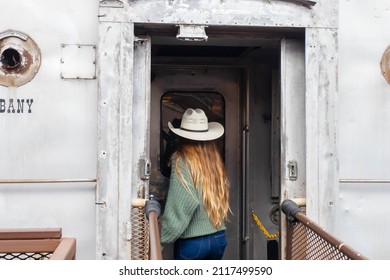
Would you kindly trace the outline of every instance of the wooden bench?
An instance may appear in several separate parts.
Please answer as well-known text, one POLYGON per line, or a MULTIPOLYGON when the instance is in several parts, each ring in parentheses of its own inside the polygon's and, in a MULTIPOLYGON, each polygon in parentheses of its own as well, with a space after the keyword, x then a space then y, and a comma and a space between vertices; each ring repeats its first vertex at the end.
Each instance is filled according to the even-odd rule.
POLYGON ((62 228, 30 228, 28 229, 0 229, 0 260, 76 260, 76 238, 62 238, 62 228))

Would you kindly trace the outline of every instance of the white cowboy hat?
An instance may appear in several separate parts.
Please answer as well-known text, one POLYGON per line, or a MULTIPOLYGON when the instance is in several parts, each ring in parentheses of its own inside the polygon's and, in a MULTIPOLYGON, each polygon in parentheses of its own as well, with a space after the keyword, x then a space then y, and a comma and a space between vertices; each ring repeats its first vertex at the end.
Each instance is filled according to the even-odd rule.
POLYGON ((220 137, 224 134, 224 127, 220 123, 216 122, 208 122, 208 119, 203 110, 199 109, 192 109, 190 108, 185 111, 182 118, 180 128, 174 128, 171 122, 168 122, 168 126, 171 131, 177 135, 187 139, 195 140, 200 141, 207 141, 216 139, 220 137))

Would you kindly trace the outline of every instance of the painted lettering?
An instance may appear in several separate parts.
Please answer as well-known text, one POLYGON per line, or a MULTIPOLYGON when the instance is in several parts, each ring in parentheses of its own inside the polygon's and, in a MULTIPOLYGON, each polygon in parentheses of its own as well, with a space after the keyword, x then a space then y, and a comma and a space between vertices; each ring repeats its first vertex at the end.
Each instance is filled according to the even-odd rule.
POLYGON ((7 104, 6 99, 0 99, 0 113, 23 113, 27 112, 28 113, 32 113, 32 105, 34 100, 32 99, 11 99, 13 98, 9 99, 7 104), (28 108, 29 109, 25 108, 24 104, 27 104, 28 108))
POLYGON ((0 99, 0 113, 4 113, 5 111, 5 103, 6 105, 5 99, 0 99))
POLYGON ((31 113, 32 112, 31 108, 33 101, 33 99, 27 99, 26 102, 29 108, 28 113, 31 113))
POLYGON ((10 113, 15 113, 15 109, 13 103, 13 99, 9 99, 9 103, 7 112, 10 113))
POLYGON ((24 105, 23 107, 24 103, 24 99, 17 99, 18 109, 17 108, 17 113, 23 113, 23 109, 24 105))

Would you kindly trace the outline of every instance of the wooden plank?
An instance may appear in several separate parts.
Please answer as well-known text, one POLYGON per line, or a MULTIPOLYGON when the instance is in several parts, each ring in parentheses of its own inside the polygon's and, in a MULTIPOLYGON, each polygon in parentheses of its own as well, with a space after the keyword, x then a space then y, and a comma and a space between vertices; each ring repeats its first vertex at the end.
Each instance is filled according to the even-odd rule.
POLYGON ((60 239, 44 239, 40 240, 34 239, 36 240, 0 240, 0 253, 24 253, 45 252, 54 252, 60 242, 60 239))
POLYGON ((14 240, 37 239, 60 239, 62 235, 62 229, 60 228, 33 228, 17 229, 11 228, 13 229, 0 229, 0 240, 14 240))
POLYGON ((76 239, 74 238, 63 238, 50 258, 50 260, 75 260, 76 256, 76 239))

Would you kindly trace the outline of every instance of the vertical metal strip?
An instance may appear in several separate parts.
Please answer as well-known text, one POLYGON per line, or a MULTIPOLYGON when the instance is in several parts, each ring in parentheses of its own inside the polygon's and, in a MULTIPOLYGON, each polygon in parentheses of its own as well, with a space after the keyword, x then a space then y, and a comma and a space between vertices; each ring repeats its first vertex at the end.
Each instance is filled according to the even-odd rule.
MULTIPOLYGON (((150 77, 151 69, 151 38, 147 36, 133 38, 134 45, 133 46, 134 55, 133 60, 133 75, 131 78, 132 96, 133 100, 131 113, 132 117, 132 136, 130 140, 132 147, 131 163, 133 167, 131 174, 131 185, 132 187, 130 195, 132 199, 143 198, 148 198, 149 194, 149 176, 145 176, 145 164, 149 162, 150 122, 150 93, 151 81, 150 77)), ((148 237, 149 230, 147 221, 140 223, 139 221, 132 219, 131 227, 143 225, 137 230, 143 231, 143 235, 148 237)), ((148 238, 141 247, 148 248, 148 238)), ((133 241, 134 235, 131 239, 131 246, 134 247, 133 241)), ((144 253, 148 254, 148 250, 144 253)))
POLYGON ((338 235, 339 227, 339 212, 338 208, 339 196, 338 143, 338 53, 338 30, 331 28, 306 28, 306 109, 307 113, 306 122, 306 141, 307 181, 306 179, 308 200, 307 211, 307 215, 316 222, 334 234, 338 235))
POLYGON ((131 202, 134 185, 132 184, 133 174, 138 167, 132 163, 132 156, 136 149, 134 146, 133 136, 136 132, 134 128, 133 109, 135 105, 133 83, 135 69, 133 64, 134 58, 134 23, 121 23, 120 56, 119 62, 120 69, 119 76, 120 74, 119 97, 120 101, 119 106, 119 137, 118 141, 119 151, 119 159, 118 170, 119 174, 118 191, 118 259, 129 259, 130 257, 127 250, 128 226, 131 214, 131 202))
MULTIPOLYGON (((281 106, 280 110, 281 156, 281 195, 280 200, 282 201, 287 198, 306 197, 306 126, 305 79, 305 47, 303 41, 290 39, 281 39, 281 106), (289 178, 288 166, 291 161, 297 162, 296 166, 300 172, 293 178, 289 178)), ((281 255, 284 259, 285 249, 285 236, 286 226, 281 218, 281 255)))
POLYGON ((244 259, 249 259, 250 253, 250 242, 249 217, 250 213, 249 204, 248 178, 248 159, 249 161, 248 152, 248 139, 247 135, 249 132, 249 126, 248 128, 249 120, 249 108, 250 86, 250 80, 249 76, 251 72, 247 68, 246 77, 246 94, 244 97, 244 103, 243 114, 244 125, 242 131, 242 195, 242 199, 241 203, 242 211, 241 219, 242 227, 242 231, 241 235, 242 239, 241 258, 244 259))
POLYGON ((98 71, 98 92, 99 96, 98 101, 98 155, 97 178, 96 203, 96 259, 117 259, 118 233, 118 183, 119 179, 118 164, 119 148, 117 144, 119 136, 119 117, 118 113, 119 103, 120 66, 118 65, 117 61, 121 60, 120 54, 121 24, 109 22, 99 22, 99 40, 98 71))

